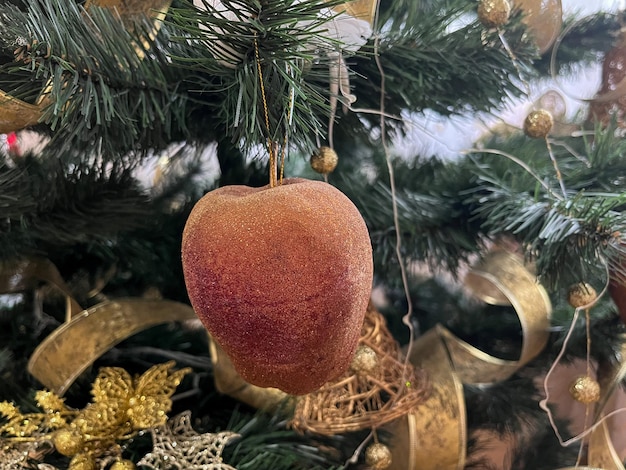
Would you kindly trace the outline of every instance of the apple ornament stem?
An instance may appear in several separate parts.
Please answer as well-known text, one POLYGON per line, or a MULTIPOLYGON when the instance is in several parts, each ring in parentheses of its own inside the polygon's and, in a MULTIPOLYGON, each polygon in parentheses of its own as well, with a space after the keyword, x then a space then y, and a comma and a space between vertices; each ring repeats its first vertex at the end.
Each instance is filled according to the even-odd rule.
POLYGON ((354 355, 371 292, 373 273, 372 249, 367 227, 358 210, 344 194, 327 183, 295 178, 273 187, 226 186, 207 193, 194 207, 183 231, 182 258, 185 281, 192 306, 208 331, 230 357, 238 373, 247 381, 257 386, 278 388, 290 394, 306 394, 336 378, 348 368, 354 355))

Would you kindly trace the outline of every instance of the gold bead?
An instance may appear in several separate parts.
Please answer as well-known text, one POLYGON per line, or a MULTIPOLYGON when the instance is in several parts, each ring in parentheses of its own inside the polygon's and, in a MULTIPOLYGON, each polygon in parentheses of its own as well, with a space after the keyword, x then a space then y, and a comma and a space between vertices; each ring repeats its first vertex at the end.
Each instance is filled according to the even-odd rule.
POLYGON ((573 285, 569 287, 568 294, 568 302, 572 307, 577 308, 582 307, 591 303, 596 300, 597 296, 597 292, 591 285, 587 283, 582 282, 573 285))
POLYGON ((351 369, 358 374, 368 374, 375 370, 379 364, 379 359, 376 352, 370 347, 366 345, 359 345, 351 363, 351 369))
POLYGON ((81 453, 75 455, 71 460, 69 464, 68 470, 96 470, 96 462, 94 456, 88 453, 81 453))
POLYGON ((572 397, 577 401, 586 404, 594 403, 599 401, 601 392, 599 382, 588 376, 578 376, 571 385, 569 391, 572 397))
POLYGON ((136 466, 133 462, 129 460, 123 459, 124 460, 119 460, 112 464, 109 470, 136 470, 136 466))
POLYGON ((553 119, 551 113, 543 108, 529 113, 524 122, 523 128, 526 135, 532 138, 546 138, 553 126, 553 119))
POLYGON ((337 154, 334 149, 326 146, 321 146, 317 151, 313 153, 310 160, 310 164, 313 170, 319 173, 323 174, 327 174, 332 172, 336 167, 338 162, 338 158, 337 154))
POLYGON ((489 28, 503 26, 508 22, 511 10, 511 7, 508 0, 481 0, 478 6, 477 12, 479 20, 483 25, 489 28))
POLYGON ((384 470, 390 467, 392 461, 392 457, 391 452, 388 447, 383 444, 379 443, 375 443, 368 447, 365 452, 365 459, 366 463, 371 470, 384 470))
POLYGON ((69 429, 62 429, 55 432, 52 437, 52 441, 57 451, 64 456, 74 456, 84 448, 84 441, 82 436, 76 432, 69 429))

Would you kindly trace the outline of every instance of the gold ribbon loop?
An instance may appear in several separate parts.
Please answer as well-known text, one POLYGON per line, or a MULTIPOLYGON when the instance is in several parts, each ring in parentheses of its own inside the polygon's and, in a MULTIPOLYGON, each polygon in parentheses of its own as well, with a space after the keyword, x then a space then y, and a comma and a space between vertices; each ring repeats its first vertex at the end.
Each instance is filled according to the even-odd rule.
POLYGON ((394 438, 391 448, 392 454, 392 464, 389 470, 462 470, 465 464, 466 444, 467 440, 465 404, 463 394, 463 385, 455 372, 453 363, 447 349, 442 326, 437 326, 424 334, 413 345, 410 358, 411 363, 427 371, 429 375, 429 381, 432 385, 429 397, 414 413, 410 413, 392 424, 391 431, 394 438))
POLYGON ((29 258, 27 259, 12 260, 0 263, 0 293, 6 294, 19 292, 37 288, 40 282, 48 283, 58 289, 66 297, 66 318, 68 319, 77 314, 83 310, 73 297, 69 288, 65 283, 57 268, 50 260, 41 258, 29 258))
POLYGON ((336 6, 332 9, 338 12, 344 12, 353 17, 369 22, 370 25, 373 25, 375 19, 375 15, 378 3, 378 0, 354 0, 336 6))
POLYGON ((549 320, 551 312, 551 303, 545 290, 537 281, 536 277, 527 270, 519 256, 505 251, 492 251, 468 273, 465 282, 476 297, 491 305, 509 305, 513 306, 519 318, 523 335, 522 349, 518 361, 509 361, 498 359, 488 355, 450 334, 451 340, 447 342, 452 357, 462 381, 466 383, 490 383, 505 380, 539 354, 547 343, 549 336, 549 320))
POLYGON ((289 396, 284 392, 275 388, 262 388, 251 384, 244 380, 236 371, 230 359, 219 345, 209 336, 209 346, 214 372, 214 382, 217 390, 221 393, 232 397, 255 408, 268 411, 277 409, 289 396))
POLYGON ((523 343, 520 358, 516 361, 503 360, 489 355, 458 338, 443 326, 438 325, 413 343, 409 358, 411 363, 427 372, 432 386, 429 399, 414 412, 399 420, 391 428, 394 437, 392 470, 461 470, 465 465, 467 435, 463 384, 483 384, 505 380, 539 354, 547 342, 551 307, 548 295, 532 274, 525 267, 520 257, 505 251, 494 251, 487 254, 467 275, 466 285, 477 297, 490 304, 497 305, 512 305, 518 315, 523 333, 523 343))
POLYGON ((197 318, 191 306, 171 301, 135 299, 121 299, 116 301, 104 302, 84 311, 59 327, 38 346, 29 360, 28 371, 47 388, 60 396, 64 394, 78 376, 92 364, 97 358, 117 344, 138 332, 163 323, 188 320, 197 318))
POLYGON ((624 470, 623 464, 612 443, 608 426, 606 421, 603 421, 592 433, 589 440, 588 457, 589 463, 603 470, 624 470))
POLYGON ((147 37, 140 37, 141 47, 137 46, 136 51, 138 56, 143 59, 145 55, 145 51, 150 49, 152 43, 155 39, 164 21, 173 0, 142 0, 138 1, 124 0, 86 0, 85 9, 88 10, 91 6, 102 7, 117 11, 122 21, 128 24, 129 20, 140 15, 145 15, 151 18, 153 22, 153 29, 148 33, 147 37))
POLYGON ((596 423, 602 421, 593 431, 589 439, 588 450, 588 460, 589 464, 607 470, 624 470, 625 468, 620 457, 613 446, 608 424, 605 415, 608 414, 607 406, 610 399, 619 388, 621 383, 626 376, 626 344, 622 344, 619 364, 615 364, 601 363, 598 372, 598 378, 601 388, 601 397, 597 404, 594 419, 596 423))
POLYGON ((43 114, 43 108, 46 106, 42 103, 35 105, 18 99, 0 90, 0 134, 3 134, 19 130, 36 125, 43 114))

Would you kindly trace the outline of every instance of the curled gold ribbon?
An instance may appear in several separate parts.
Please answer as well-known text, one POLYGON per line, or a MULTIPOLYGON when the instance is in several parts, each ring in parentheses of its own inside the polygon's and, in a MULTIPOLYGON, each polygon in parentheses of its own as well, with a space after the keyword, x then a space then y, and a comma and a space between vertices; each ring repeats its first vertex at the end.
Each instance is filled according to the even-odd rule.
POLYGON ((466 432, 466 417, 462 383, 455 371, 454 364, 447 348, 443 332, 448 330, 438 325, 419 338, 413 345, 410 358, 411 363, 427 371, 432 388, 428 399, 413 412, 399 419, 389 427, 394 437, 391 447, 392 455, 392 464, 389 470, 460 470, 464 467, 467 437, 466 432))
POLYGON ((97 358, 117 344, 138 332, 159 324, 176 321, 182 321, 197 318, 191 306, 176 302, 160 300, 147 300, 135 298, 104 302, 82 312, 52 332, 35 350, 28 363, 28 371, 47 388, 60 396, 64 394, 77 377, 93 363, 97 358))
POLYGON ((523 333, 522 349, 518 361, 508 361, 491 356, 458 338, 440 324, 416 340, 411 349, 409 360, 427 372, 433 385, 429 399, 414 412, 399 420, 390 428, 395 438, 391 448, 393 457, 392 470, 461 470, 465 464, 467 435, 463 384, 484 384, 505 380, 539 354, 547 342, 551 306, 547 293, 526 268, 519 256, 505 251, 494 251, 487 254, 467 275, 466 284, 478 298, 492 305, 512 305, 518 315, 523 333))
POLYGON ((605 420, 592 433, 589 440, 588 449, 588 459, 590 463, 604 470, 624 470, 624 467, 619 456, 613 446, 609 430, 605 420))
POLYGON ((70 290, 64 281, 57 268, 50 260, 42 258, 27 258, 11 260, 0 263, 0 293, 14 293, 37 288, 38 282, 44 282, 53 286, 65 296, 66 302, 66 320, 82 311, 82 307, 74 299, 70 290))
POLYGON ((333 10, 340 12, 344 12, 355 18, 367 21, 371 25, 373 25, 378 2, 378 0, 353 0, 334 7, 333 10))
POLYGON ((43 113, 44 103, 35 104, 31 104, 18 99, 0 90, 0 133, 4 134, 7 133, 20 130, 37 124, 43 113))
POLYGON ((547 343, 549 336, 551 305, 547 292, 538 282, 535 276, 527 270, 519 256, 506 251, 493 251, 479 262, 466 276, 465 283, 475 296, 492 305, 513 306, 518 316, 521 325, 523 336, 522 349, 518 361, 508 361, 499 359, 484 353, 449 333, 450 338, 447 343, 457 370, 463 383, 491 383, 505 380, 539 354, 547 343))
POLYGON ((235 369, 230 359, 220 346, 209 336, 209 345, 214 374, 214 381, 216 388, 220 393, 225 394, 251 406, 257 409, 269 411, 277 409, 290 396, 277 388, 264 388, 253 385, 244 380, 235 369))
POLYGON ((621 383, 626 376, 626 344, 622 344, 619 364, 615 364, 601 363, 598 372, 598 378, 601 388, 601 395, 600 399, 596 405, 596 411, 593 422, 600 423, 592 432, 589 439, 588 450, 588 463, 604 470, 624 470, 625 468, 620 457, 617 453, 613 445, 605 415, 607 414, 607 405, 610 398, 619 388, 621 383))
POLYGON ((104 7, 117 11, 124 22, 132 18, 142 14, 146 15, 153 19, 153 28, 146 37, 141 37, 141 44, 143 48, 137 46, 136 51, 138 56, 143 59, 145 55, 145 51, 151 48, 151 43, 156 37, 162 25, 171 4, 173 0, 87 0, 85 7, 88 10, 91 6, 104 7))

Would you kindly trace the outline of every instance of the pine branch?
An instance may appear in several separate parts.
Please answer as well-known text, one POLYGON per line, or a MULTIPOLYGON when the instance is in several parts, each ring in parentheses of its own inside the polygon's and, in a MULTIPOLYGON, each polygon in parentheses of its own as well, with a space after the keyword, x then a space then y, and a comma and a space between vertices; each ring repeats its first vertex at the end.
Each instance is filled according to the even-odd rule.
POLYGON ((39 159, 28 157, 24 158, 16 169, 6 171, 1 178, 9 178, 12 184, 0 184, 0 201, 18 200, 23 202, 11 206, 3 221, 0 237, 0 259, 33 254, 49 254, 61 247, 67 247, 88 241, 106 241, 121 232, 142 226, 147 222, 150 211, 147 197, 138 186, 130 171, 122 166, 105 167, 77 166, 70 171, 61 166, 59 160, 44 157, 39 159))
POLYGON ((28 193, 27 186, 24 185, 25 177, 23 170, 15 168, 10 168, 5 162, 0 162, 0 213, 4 223, 11 219, 18 219, 22 214, 34 210, 37 204, 28 193))
MULTIPOLYGON (((511 96, 518 96, 523 92, 509 79, 522 70, 526 78, 533 73, 529 63, 534 56, 533 48, 521 40, 523 32, 519 17, 513 18, 506 31, 507 38, 517 57, 517 65, 510 57, 496 33, 487 30, 477 21, 456 28, 452 26, 464 14, 474 11, 475 5, 470 2, 452 2, 452 6, 446 9, 433 11, 426 15, 422 15, 412 23, 382 36, 379 44, 381 61, 386 77, 386 112, 399 117, 404 109, 417 112, 429 109, 445 116, 470 112, 489 111, 511 96)), ((356 56, 351 61, 351 67, 355 72, 353 82, 358 108, 380 108, 379 100, 381 76, 371 56, 356 56)), ((370 121, 375 125, 379 117, 363 114, 358 117, 370 121)), ((371 43, 365 51, 374 53, 371 43)))
MULTIPOLYGON (((434 158, 428 161, 418 161, 411 167, 398 159, 394 161, 395 166, 399 223, 403 238, 403 258, 408 265, 416 261, 429 263, 433 268, 438 267, 454 273, 472 253, 479 252, 482 246, 480 228, 480 223, 472 219, 463 201, 463 194, 475 185, 471 173, 453 164, 441 162, 434 158)), ((355 172, 349 175, 342 174, 337 184, 355 203, 363 215, 368 225, 374 248, 375 272, 378 276, 387 277, 397 272, 397 262, 395 252, 396 235, 391 209, 391 194, 385 177, 371 181, 363 173, 355 172)), ((381 165, 378 175, 385 175, 385 170, 381 165)))
POLYGON ((21 46, 17 58, 22 60, 6 64, 3 68, 4 72, 21 76, 28 71, 34 79, 29 90, 11 88, 5 80, 0 87, 22 98, 38 94, 49 103, 41 120, 54 131, 52 145, 56 144, 61 152, 76 146, 100 150, 105 158, 134 149, 161 148, 175 137, 186 135, 186 124, 193 107, 189 106, 189 98, 180 90, 185 74, 171 66, 160 42, 144 53, 150 55, 150 60, 143 60, 137 52, 141 39, 147 37, 154 25, 147 19, 137 20, 132 34, 110 10, 92 7, 88 15, 76 3, 41 0, 30 3, 28 11, 23 12, 11 7, 4 10, 0 19, 0 32, 5 48, 15 48, 15 43, 21 46))
MULTIPOLYGON (((472 254, 481 250, 485 240, 504 235, 512 235, 536 262, 538 273, 549 288, 569 284, 596 277, 610 268, 618 268, 625 252, 620 238, 625 229, 626 180, 615 170, 623 166, 624 142, 615 133, 613 128, 598 128, 594 138, 568 137, 552 142, 553 154, 558 163, 567 192, 567 199, 563 197, 545 142, 521 135, 504 142, 497 139, 486 144, 503 150, 472 154, 453 162, 443 163, 433 159, 408 165, 400 160, 395 161, 398 212, 404 261, 409 264, 415 261, 427 261, 433 267, 440 267, 453 272, 472 254), (510 147, 515 159, 505 157, 510 147), (523 162, 530 172, 517 162, 523 162)), ((374 245, 376 273, 383 277, 396 272, 395 229, 391 213, 391 197, 382 162, 372 176, 371 168, 366 174, 356 171, 336 182, 358 206, 367 222, 374 245)))
MULTIPOLYGON (((316 136, 324 133, 329 114, 329 64, 340 44, 324 36, 328 17, 320 17, 319 10, 343 3, 311 0, 295 3, 273 0, 257 5, 250 1, 247 11, 239 11, 237 21, 198 10, 186 3, 172 9, 148 51, 136 52, 154 26, 148 18, 136 19, 131 29, 106 9, 91 7, 88 14, 73 2, 39 0, 30 3, 27 12, 7 7, 0 19, 0 38, 5 54, 12 54, 18 44, 16 60, 2 66, 0 87, 25 100, 35 101, 43 94, 52 101, 41 120, 53 129, 53 143, 62 151, 73 145, 94 148, 109 159, 131 150, 159 149, 176 140, 210 141, 217 135, 226 135, 234 142, 250 146, 263 142, 268 137, 280 143, 287 134, 291 143, 309 150, 316 136)), ((382 38, 380 51, 388 81, 389 112, 398 114, 407 107, 416 110, 431 108, 445 114, 474 110, 484 110, 500 103, 507 93, 520 93, 507 78, 517 70, 496 35, 484 40, 484 28, 476 22, 451 32, 446 28, 469 8, 466 2, 457 1, 429 15, 417 15, 416 22, 397 24, 382 38)), ((378 109, 379 73, 371 57, 373 46, 372 40, 362 56, 348 60, 355 72, 353 85, 363 108, 378 109)), ((369 129, 357 120, 372 118, 368 114, 350 115, 346 122, 362 133, 369 129)), ((521 62, 530 57, 518 39, 512 41, 521 62)), ((514 39, 522 34, 513 25, 508 32, 514 39)))
MULTIPOLYGON (((311 435, 300 435, 294 431, 285 429, 285 421, 281 421, 279 417, 260 414, 253 416, 244 416, 234 414, 228 427, 242 435, 241 440, 225 449, 224 459, 238 469, 272 468, 278 470, 339 470, 343 468, 343 464, 350 456, 350 436, 318 437, 311 435)), ((358 442, 352 447, 356 448, 358 442)))

